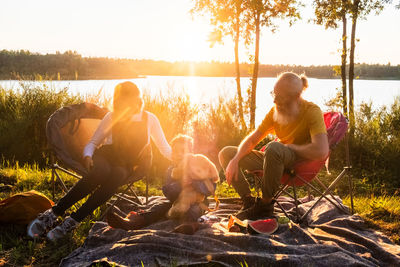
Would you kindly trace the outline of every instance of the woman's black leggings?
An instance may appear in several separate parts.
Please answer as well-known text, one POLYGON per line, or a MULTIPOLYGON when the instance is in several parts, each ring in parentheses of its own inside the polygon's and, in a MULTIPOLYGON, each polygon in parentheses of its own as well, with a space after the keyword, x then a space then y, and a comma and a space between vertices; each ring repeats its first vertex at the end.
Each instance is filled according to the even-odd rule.
POLYGON ((119 187, 127 182, 127 178, 131 173, 128 168, 115 165, 111 163, 107 154, 101 153, 95 153, 93 157, 93 167, 89 174, 80 179, 68 192, 64 197, 60 199, 56 205, 52 208, 54 213, 59 216, 63 215, 65 211, 77 202, 91 193, 92 193, 85 203, 75 212, 71 214, 72 218, 79 222, 94 211, 98 207, 104 203, 116 192, 119 187))

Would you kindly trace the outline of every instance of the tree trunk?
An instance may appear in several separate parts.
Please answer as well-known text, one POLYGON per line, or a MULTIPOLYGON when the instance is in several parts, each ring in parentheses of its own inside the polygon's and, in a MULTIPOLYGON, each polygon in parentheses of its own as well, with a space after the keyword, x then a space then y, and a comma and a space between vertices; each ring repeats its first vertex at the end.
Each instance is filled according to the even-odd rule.
POLYGON ((255 121, 256 99, 256 94, 257 84, 259 65, 259 50, 260 28, 260 15, 258 11, 255 18, 256 33, 255 48, 255 53, 253 70, 252 77, 251 93, 250 104, 250 128, 251 130, 255 129, 255 121))
POLYGON ((347 75, 346 70, 347 48, 347 21, 346 14, 345 11, 342 17, 343 30, 342 37, 342 44, 343 44, 341 60, 341 69, 342 89, 342 101, 343 112, 346 117, 348 117, 347 102, 347 83, 346 79, 347 75))
POLYGON ((354 8, 352 16, 352 21, 351 42, 350 55, 349 76, 349 107, 350 129, 350 136, 352 137, 354 134, 355 121, 354 106, 354 91, 353 87, 354 75, 354 66, 355 44, 355 38, 356 26, 358 15, 358 9, 359 1, 355 1, 354 4, 354 8))
POLYGON ((239 46, 240 30, 240 26, 239 17, 237 14, 236 18, 235 33, 235 48, 234 46, 235 54, 235 61, 236 79, 237 89, 238 101, 239 117, 241 125, 243 130, 246 129, 246 124, 244 120, 243 109, 243 100, 241 91, 240 78, 240 73, 239 52, 239 46))

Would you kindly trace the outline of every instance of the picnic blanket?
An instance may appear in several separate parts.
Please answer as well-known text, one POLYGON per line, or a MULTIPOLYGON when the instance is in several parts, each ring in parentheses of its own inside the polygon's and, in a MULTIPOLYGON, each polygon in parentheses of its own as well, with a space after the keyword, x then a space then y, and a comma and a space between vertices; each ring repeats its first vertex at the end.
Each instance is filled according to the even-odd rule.
MULTIPOLYGON (((400 247, 392 243, 389 239, 379 232, 366 229, 362 218, 357 215, 345 215, 341 213, 328 201, 322 200, 308 216, 304 225, 292 223, 280 225, 278 230, 271 235, 254 235, 228 232, 220 223, 204 223, 194 235, 187 235, 171 232, 177 224, 170 220, 160 221, 140 230, 130 231, 110 228, 105 222, 95 222, 83 246, 75 250, 61 262, 59 266, 128 266, 185 266, 189 265, 236 266, 385 266, 400 266, 400 247)), ((211 213, 226 221, 228 216, 238 210, 240 206, 237 199, 226 199, 221 201, 220 210, 211 213)), ((126 203, 119 206, 121 210, 126 212, 143 208, 139 205, 128 205, 126 203)), ((301 211, 313 204, 315 200, 308 201, 303 198, 303 203, 299 206, 301 211)), ((280 200, 285 207, 293 212, 294 205, 287 199, 280 200)), ((161 197, 151 197, 148 206, 156 203, 162 199, 161 197)), ((279 211, 275 206, 275 212, 279 211)))

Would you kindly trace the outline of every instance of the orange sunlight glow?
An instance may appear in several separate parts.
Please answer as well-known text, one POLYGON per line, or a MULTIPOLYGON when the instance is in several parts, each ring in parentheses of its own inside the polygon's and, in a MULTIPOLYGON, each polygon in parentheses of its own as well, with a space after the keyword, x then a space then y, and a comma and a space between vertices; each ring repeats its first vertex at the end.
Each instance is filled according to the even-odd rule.
POLYGON ((186 33, 182 33, 181 39, 178 43, 180 44, 179 55, 176 55, 186 61, 203 61, 207 60, 209 52, 210 54, 209 48, 209 44, 206 39, 204 35, 190 29, 187 29, 186 33))
POLYGON ((170 55, 168 55, 171 61, 209 61, 210 55, 218 55, 218 51, 214 48, 210 48, 209 35, 212 29, 212 28, 209 24, 207 19, 201 18, 196 18, 196 20, 190 20, 183 24, 182 23, 178 23, 176 28, 170 33, 169 45, 173 45, 173 49, 169 49, 170 55))

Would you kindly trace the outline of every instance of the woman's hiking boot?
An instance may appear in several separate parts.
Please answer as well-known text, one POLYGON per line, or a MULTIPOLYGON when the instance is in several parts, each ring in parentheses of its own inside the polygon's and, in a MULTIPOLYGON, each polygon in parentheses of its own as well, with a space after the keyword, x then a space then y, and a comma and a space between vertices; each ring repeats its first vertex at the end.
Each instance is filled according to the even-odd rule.
POLYGON ((235 215, 238 219, 243 220, 247 219, 250 220, 255 220, 270 217, 273 215, 274 209, 274 202, 268 203, 263 202, 259 197, 255 201, 254 205, 247 209, 240 211, 235 215))
POLYGON ((44 236, 46 232, 52 228, 53 228, 56 223, 57 219, 57 214, 56 216, 51 208, 42 213, 35 219, 31 222, 29 224, 27 228, 27 234, 32 238, 38 238, 44 236))
POLYGON ((49 231, 46 238, 53 242, 63 237, 69 232, 76 228, 79 224, 80 223, 71 217, 69 215, 62 223, 50 231, 49 231))

